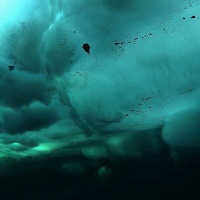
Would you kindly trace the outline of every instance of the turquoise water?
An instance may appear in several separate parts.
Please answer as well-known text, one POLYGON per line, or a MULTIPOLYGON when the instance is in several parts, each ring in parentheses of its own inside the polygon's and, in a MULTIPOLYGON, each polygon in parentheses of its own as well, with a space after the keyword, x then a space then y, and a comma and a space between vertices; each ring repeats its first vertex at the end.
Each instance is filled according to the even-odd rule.
POLYGON ((197 186, 193 180, 199 178, 200 140, 200 22, 199 16, 200 1, 196 0, 151 0, 41 0, 0 0, 0 179, 0 185, 5 199, 38 199, 59 199, 97 198, 101 199, 120 197, 120 189, 124 194, 137 196, 156 193, 158 187, 162 194, 168 191, 180 191, 197 186), (81 196, 76 196, 77 191, 81 192, 81 196), (11 196, 10 188, 15 188, 11 196), (10 193, 11 197, 6 197, 10 193))

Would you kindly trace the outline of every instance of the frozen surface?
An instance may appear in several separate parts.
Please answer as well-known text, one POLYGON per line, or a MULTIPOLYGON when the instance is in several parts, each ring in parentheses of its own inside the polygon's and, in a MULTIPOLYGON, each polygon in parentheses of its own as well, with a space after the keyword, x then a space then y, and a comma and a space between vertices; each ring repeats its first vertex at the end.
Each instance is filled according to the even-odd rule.
POLYGON ((158 159, 164 155, 175 160, 180 159, 184 155, 199 155, 200 139, 200 13, 200 1, 193 0, 84 0, 0 0, 0 148, 0 162, 4 171, 14 160, 21 161, 43 157, 76 157, 76 161, 63 160, 55 164, 59 170, 71 173, 84 173, 88 166, 86 161, 82 162, 82 157, 95 162, 91 165, 95 170, 94 174, 103 180, 112 173, 112 167, 107 166, 102 160, 108 159, 114 165, 127 157, 134 159, 143 159, 149 162, 158 159), (89 45, 90 50, 84 50, 83 44, 89 45), (117 156, 120 161, 113 161, 117 156))

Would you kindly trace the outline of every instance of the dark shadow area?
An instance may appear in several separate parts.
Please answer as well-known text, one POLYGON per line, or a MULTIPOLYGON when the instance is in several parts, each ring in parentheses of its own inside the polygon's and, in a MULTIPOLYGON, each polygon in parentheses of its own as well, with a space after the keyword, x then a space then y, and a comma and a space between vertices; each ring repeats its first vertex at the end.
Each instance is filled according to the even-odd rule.
POLYGON ((151 159, 123 157, 117 157, 113 160, 106 160, 106 159, 97 161, 85 159, 82 155, 76 155, 78 156, 67 157, 52 157, 48 158, 46 157, 35 159, 29 157, 23 161, 17 161, 11 160, 8 162, 12 163, 12 167, 3 169, 0 174, 0 187, 1 199, 6 200, 24 200, 56 200, 68 199, 72 200, 87 199, 146 199, 148 198, 161 199, 165 198, 170 199, 186 197, 192 199, 194 195, 199 195, 200 183, 200 159, 193 159, 185 158, 179 164, 175 163, 170 159, 163 158, 151 159), (57 166, 67 162, 78 162, 83 165, 83 169, 81 173, 71 173, 60 169, 57 166), (112 174, 105 179, 100 179, 95 172, 102 166, 112 169, 112 174))

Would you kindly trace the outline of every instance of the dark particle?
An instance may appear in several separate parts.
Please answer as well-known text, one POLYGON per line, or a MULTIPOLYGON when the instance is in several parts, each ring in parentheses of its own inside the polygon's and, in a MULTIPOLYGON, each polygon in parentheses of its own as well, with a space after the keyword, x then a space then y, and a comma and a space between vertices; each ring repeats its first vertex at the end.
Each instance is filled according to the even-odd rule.
POLYGON ((150 100, 151 98, 152 97, 147 97, 146 100, 150 100))
POLYGON ((185 20, 185 17, 182 18, 185 20))
POLYGON ((14 70, 14 66, 8 66, 9 70, 12 71, 14 70))
POLYGON ((193 16, 190 18, 195 18, 195 16, 193 16))
POLYGON ((126 117, 128 117, 128 114, 126 114, 126 117))
POLYGON ((82 46, 85 51, 89 54, 90 54, 90 45, 86 43, 84 44, 82 45, 84 46, 82 46))
POLYGON ((119 43, 115 43, 115 45, 121 44, 119 43))

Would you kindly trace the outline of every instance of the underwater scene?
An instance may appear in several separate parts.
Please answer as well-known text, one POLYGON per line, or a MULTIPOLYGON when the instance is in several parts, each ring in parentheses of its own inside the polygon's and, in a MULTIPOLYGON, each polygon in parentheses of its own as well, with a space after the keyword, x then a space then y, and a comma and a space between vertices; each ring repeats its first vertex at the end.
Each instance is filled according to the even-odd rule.
POLYGON ((198 199, 200 188, 200 0, 60 0, 0 0, 0 200, 89 200, 124 199, 128 200, 137 199, 180 199, 184 197, 191 199, 198 199))

